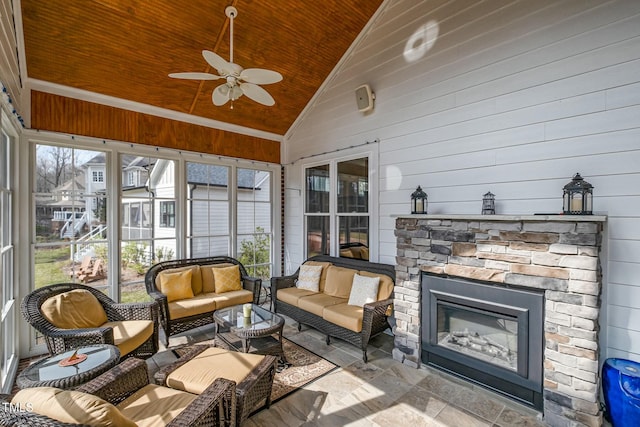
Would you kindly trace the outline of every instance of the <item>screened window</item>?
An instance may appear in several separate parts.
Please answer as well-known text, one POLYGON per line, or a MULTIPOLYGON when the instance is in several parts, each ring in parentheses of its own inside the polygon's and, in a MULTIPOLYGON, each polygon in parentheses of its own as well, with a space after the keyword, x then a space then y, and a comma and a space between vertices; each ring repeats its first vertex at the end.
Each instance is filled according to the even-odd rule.
POLYGON ((17 358, 15 354, 16 344, 15 338, 16 334, 16 323, 17 310, 14 292, 14 237, 12 231, 13 217, 12 213, 14 204, 14 183, 12 177, 15 169, 13 159, 16 146, 15 139, 5 132, 4 127, 9 125, 3 121, 0 136, 0 283, 0 390, 4 389, 9 390, 8 383, 10 379, 8 375, 11 370, 11 366, 17 364, 17 358))
POLYGON ((229 167, 218 165, 210 165, 201 163, 187 162, 186 166, 187 174, 187 216, 188 220, 187 243, 187 250, 190 257, 203 257, 215 255, 231 256, 230 235, 231 237, 230 222, 229 167))
POLYGON ((35 288, 59 282, 83 282, 102 290, 110 296, 111 291, 108 285, 108 256, 109 244, 105 234, 109 226, 105 208, 111 204, 108 199, 104 179, 106 175, 105 153, 101 151, 86 150, 42 144, 37 144, 35 148, 35 164, 33 170, 32 202, 35 207, 35 238, 32 245, 33 255, 33 279, 35 288), (88 172, 84 165, 90 162, 96 168, 104 169, 88 172), (89 271, 80 268, 85 258, 91 267, 89 271), (102 161, 103 166, 93 164, 102 161), (96 180, 100 176, 102 180, 96 180))
POLYGON ((237 168, 237 257, 251 276, 269 280, 272 272, 272 242, 273 238, 271 222, 271 183, 272 175, 270 171, 237 168))
MULTIPOLYGON (((129 171, 134 168, 145 171, 144 182, 136 183, 140 185, 122 187, 120 194, 122 212, 120 254, 120 299, 124 302, 144 301, 149 299, 144 286, 144 275, 150 266, 158 262, 175 258, 177 251, 177 239, 175 225, 176 218, 175 211, 175 167, 176 161, 162 158, 125 155, 120 155, 120 166, 122 171, 129 171), (168 225, 163 225, 163 220, 168 225)), ((140 175, 136 174, 136 179, 143 179, 140 175)))

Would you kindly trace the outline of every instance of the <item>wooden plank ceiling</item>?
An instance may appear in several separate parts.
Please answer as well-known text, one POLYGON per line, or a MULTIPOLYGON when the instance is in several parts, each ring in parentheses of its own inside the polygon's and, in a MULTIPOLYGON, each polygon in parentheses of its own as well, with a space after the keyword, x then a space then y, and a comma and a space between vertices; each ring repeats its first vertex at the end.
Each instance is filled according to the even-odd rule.
POLYGON ((187 2, 171 0, 85 0, 81 2, 64 0, 21 0, 24 31, 27 77, 66 86, 281 135, 287 131, 380 5, 383 0, 268 0, 191 0, 187 2), (168 73, 192 71, 210 72, 200 52, 204 49, 211 50, 229 60, 229 30, 225 7, 232 4, 239 10, 234 22, 234 62, 246 68, 266 68, 283 74, 283 82, 263 86, 277 102, 273 107, 262 106, 244 96, 235 102, 231 110, 229 104, 217 108, 212 104, 211 93, 220 81, 189 81, 168 78, 168 73))

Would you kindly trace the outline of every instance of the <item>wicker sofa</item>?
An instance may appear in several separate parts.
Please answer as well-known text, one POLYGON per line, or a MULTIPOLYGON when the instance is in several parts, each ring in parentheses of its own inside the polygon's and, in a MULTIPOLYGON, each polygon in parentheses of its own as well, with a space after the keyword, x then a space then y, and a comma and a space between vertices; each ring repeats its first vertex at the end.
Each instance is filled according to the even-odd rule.
POLYGON ((220 378, 198 395, 151 384, 146 362, 136 358, 129 359, 75 390, 62 390, 48 387, 28 388, 20 391, 12 398, 8 395, 0 395, 0 426, 38 426, 47 427, 112 425, 123 426, 135 425, 140 426, 150 426, 165 425, 169 427, 204 426, 236 426, 236 395, 234 382, 220 378))
POLYGON ((165 332, 165 345, 169 345, 169 337, 176 334, 198 327, 213 323, 213 312, 217 309, 239 304, 252 302, 257 303, 260 293, 262 280, 258 278, 249 277, 245 268, 239 261, 231 257, 223 256, 209 257, 163 261, 152 266, 147 272, 145 278, 146 291, 159 305, 159 316, 160 324, 165 332), (190 270, 190 292, 177 299, 165 291, 163 294, 163 276, 166 278, 176 274, 180 275, 190 270), (215 282, 215 275, 221 271, 216 269, 224 269, 235 266, 239 271, 239 282, 238 289, 223 292, 215 282))
POLYGON ((392 306, 395 271, 394 266, 369 262, 365 260, 320 255, 307 259, 302 265, 323 266, 317 292, 299 287, 300 267, 293 275, 271 278, 271 293, 276 313, 284 314, 298 322, 298 330, 304 324, 312 327, 327 335, 326 342, 330 344, 330 338, 335 337, 355 345, 362 350, 363 360, 367 363, 367 347, 370 339, 390 327, 388 320, 392 306), (353 280, 356 273, 361 276, 380 279, 376 300, 360 306, 349 304, 353 280))

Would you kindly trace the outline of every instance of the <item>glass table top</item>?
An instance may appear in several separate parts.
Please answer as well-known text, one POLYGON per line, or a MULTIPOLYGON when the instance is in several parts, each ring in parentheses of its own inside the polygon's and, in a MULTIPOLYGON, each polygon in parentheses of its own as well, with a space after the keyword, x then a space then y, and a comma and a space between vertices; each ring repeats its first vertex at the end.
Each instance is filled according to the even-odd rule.
POLYGON ((250 330, 255 331, 277 327, 285 320, 276 314, 257 305, 253 304, 249 318, 244 316, 243 304, 216 310, 213 315, 218 321, 222 322, 224 327, 230 327, 237 331, 242 330, 250 330))
POLYGON ((41 381, 56 380, 88 372, 105 364, 112 363, 115 359, 119 357, 116 347, 103 345, 97 346, 92 346, 82 347, 78 349, 78 354, 86 354, 87 358, 83 361, 77 364, 70 366, 60 366, 58 363, 62 360, 72 355, 74 350, 68 351, 45 359, 32 365, 32 369, 23 370, 23 374, 28 380, 35 381, 41 381))

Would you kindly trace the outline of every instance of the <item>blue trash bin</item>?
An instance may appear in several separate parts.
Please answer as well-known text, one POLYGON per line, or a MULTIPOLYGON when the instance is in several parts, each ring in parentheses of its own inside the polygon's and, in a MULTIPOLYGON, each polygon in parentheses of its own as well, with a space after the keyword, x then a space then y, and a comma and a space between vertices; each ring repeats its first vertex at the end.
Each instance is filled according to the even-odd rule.
POLYGON ((640 426, 640 363, 624 359, 610 358, 605 361, 602 369, 603 385, 603 392, 608 415, 613 427, 636 427, 640 426))

